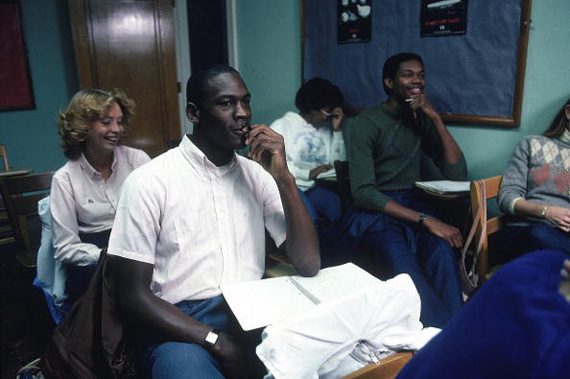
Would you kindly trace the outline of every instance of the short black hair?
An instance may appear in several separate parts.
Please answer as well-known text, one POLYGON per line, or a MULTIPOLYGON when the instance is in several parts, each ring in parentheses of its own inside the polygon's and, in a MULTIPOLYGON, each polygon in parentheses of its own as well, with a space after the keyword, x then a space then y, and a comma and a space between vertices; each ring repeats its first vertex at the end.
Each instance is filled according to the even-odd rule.
POLYGON ((199 107, 201 106, 206 94, 205 88, 208 81, 213 78, 221 74, 230 73, 240 75, 239 72, 232 67, 226 64, 215 64, 208 66, 191 75, 187 82, 186 89, 186 104, 193 103, 199 107))
POLYGON ((338 86, 323 78, 316 77, 304 83, 297 92, 295 100, 295 104, 298 110, 302 113, 308 112, 312 110, 318 110, 328 106, 335 108, 342 105, 344 101, 344 98, 338 86))
POLYGON ((383 83, 386 78, 395 79, 398 69, 401 63, 406 61, 415 60, 419 62, 423 65, 423 61, 420 55, 410 52, 403 52, 394 55, 388 58, 385 62, 383 68, 382 77, 382 81, 386 94, 390 94, 389 88, 383 83))

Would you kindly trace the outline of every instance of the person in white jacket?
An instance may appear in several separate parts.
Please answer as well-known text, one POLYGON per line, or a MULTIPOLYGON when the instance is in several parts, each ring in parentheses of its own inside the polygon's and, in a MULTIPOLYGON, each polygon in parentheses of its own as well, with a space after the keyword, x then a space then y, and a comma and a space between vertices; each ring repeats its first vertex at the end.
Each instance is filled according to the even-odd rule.
POLYGON ((333 170, 335 160, 346 161, 346 151, 342 128, 345 117, 342 106, 344 98, 339 88, 329 81, 321 78, 313 78, 303 84, 296 94, 295 103, 299 113, 288 112, 281 118, 274 121, 270 127, 284 137, 287 162, 289 169, 295 178, 297 186, 305 197, 305 202, 318 229, 321 218, 325 218, 327 222, 333 222, 341 216, 341 203, 339 195, 332 191, 317 185, 315 180, 319 174, 325 173, 333 170))

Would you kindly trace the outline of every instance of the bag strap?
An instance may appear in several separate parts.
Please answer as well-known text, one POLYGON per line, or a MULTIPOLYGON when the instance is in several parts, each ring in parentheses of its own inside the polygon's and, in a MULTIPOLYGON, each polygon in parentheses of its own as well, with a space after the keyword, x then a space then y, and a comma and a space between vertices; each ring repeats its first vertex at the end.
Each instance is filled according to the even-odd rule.
MULTIPOLYGON (((487 217, 487 211, 485 203, 486 201, 486 187, 484 181, 478 180, 477 182, 481 184, 481 189, 479 197, 479 203, 484 205, 479 206, 475 218, 475 220, 472 225, 467 238, 464 245, 461 250, 462 256, 463 258, 471 243, 476 231, 477 227, 480 223, 482 230, 481 235, 486 235, 487 225, 486 221, 487 217), (481 220, 483 220, 482 224, 481 220)), ((477 249, 475 251, 475 257, 477 257, 480 252, 482 248, 482 244, 483 238, 479 238, 477 249)))

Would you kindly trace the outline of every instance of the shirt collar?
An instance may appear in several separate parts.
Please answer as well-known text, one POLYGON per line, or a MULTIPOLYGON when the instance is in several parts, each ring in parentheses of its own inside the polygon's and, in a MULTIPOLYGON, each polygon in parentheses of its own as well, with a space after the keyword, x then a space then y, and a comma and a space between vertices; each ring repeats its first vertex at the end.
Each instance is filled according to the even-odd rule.
POLYGON ((190 164, 199 172, 206 174, 212 172, 219 176, 224 175, 234 168, 237 163, 237 160, 235 150, 229 163, 219 167, 210 161, 205 155, 191 140, 188 135, 185 135, 180 143, 179 147, 183 155, 190 164))
MULTIPOLYGON (((101 176, 101 175, 98 171, 93 168, 86 158, 83 152, 82 151, 78 161, 80 166, 82 170, 90 174, 88 175, 95 176, 101 176)), ((113 156, 113 160, 111 165, 112 173, 113 171, 114 173, 117 162, 117 153, 116 155, 114 151, 113 156)))
POLYGON ((403 113, 403 109, 402 108, 398 109, 393 109, 387 106, 387 102, 385 102, 381 104, 382 109, 384 112, 385 113, 394 118, 398 118, 402 117, 403 113))

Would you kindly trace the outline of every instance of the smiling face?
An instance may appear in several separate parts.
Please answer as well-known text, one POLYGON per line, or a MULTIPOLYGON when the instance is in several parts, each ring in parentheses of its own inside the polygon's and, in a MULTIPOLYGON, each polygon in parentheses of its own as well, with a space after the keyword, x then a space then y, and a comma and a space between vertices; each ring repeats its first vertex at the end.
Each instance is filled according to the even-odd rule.
POLYGON ((123 122, 123 113, 119 105, 115 102, 104 116, 92 122, 85 141, 85 149, 91 154, 105 154, 112 153, 114 149, 120 141, 121 137, 124 133, 123 122))
POLYGON ((420 62, 416 60, 410 60, 401 62, 394 78, 385 78, 384 82, 390 93, 390 97, 401 102, 405 102, 405 100, 419 96, 423 93, 426 82, 424 68, 420 62))
POLYGON ((251 95, 241 77, 235 73, 222 73, 206 81, 205 94, 202 104, 198 107, 194 104, 190 104, 189 116, 197 128, 195 134, 204 143, 215 149, 233 150, 245 147, 245 143, 249 129, 252 114, 250 106, 251 95))

